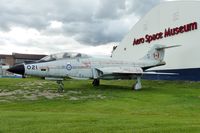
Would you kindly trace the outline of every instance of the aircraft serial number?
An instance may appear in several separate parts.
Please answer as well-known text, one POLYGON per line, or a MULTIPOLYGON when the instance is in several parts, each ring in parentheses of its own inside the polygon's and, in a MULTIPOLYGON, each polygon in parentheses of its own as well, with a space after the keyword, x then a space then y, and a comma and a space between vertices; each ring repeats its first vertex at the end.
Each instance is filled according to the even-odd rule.
POLYGON ((37 65, 27 65, 27 69, 30 70, 37 70, 37 68, 38 70, 37 65))

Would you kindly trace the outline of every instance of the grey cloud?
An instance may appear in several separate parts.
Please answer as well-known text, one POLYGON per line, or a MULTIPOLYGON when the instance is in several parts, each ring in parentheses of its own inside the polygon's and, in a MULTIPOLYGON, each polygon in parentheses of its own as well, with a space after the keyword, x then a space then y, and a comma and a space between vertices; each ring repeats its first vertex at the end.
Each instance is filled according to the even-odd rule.
POLYGON ((78 41, 84 44, 95 45, 112 42, 120 41, 124 35, 129 29, 125 26, 120 26, 121 19, 125 16, 129 14, 134 14, 137 16, 141 16, 145 14, 148 10, 161 1, 161 0, 124 0, 86 0, 82 1, 78 0, 42 0, 0 0, 0 17, 1 15, 0 24, 0 30, 8 30, 12 26, 28 27, 36 29, 42 33, 51 35, 58 34, 63 34, 67 36, 74 37, 78 41), (63 29, 58 31, 59 30, 48 30, 49 22, 53 20, 57 20, 63 23, 63 29))
POLYGON ((89 23, 78 25, 76 25, 76 28, 74 27, 73 31, 75 31, 79 33, 76 37, 77 40, 83 43, 91 44, 96 45, 97 45, 100 43, 117 42, 121 40, 121 39, 127 31, 128 28, 123 26, 120 25, 122 25, 121 22, 117 21, 112 21, 106 22, 108 21, 97 22, 89 23))
POLYGON ((127 0, 126 2, 131 5, 128 10, 128 12, 133 12, 137 15, 141 17, 142 16, 146 14, 149 10, 161 2, 165 1, 163 0, 133 0, 135 1, 131 0, 127 0))
POLYGON ((45 16, 44 18, 43 10, 41 5, 37 7, 33 2, 30 2, 21 0, 9 1, 1 0, 0 3, 0 14, 1 18, 0 20, 1 28, 5 28, 3 27, 4 25, 6 29, 12 26, 19 26, 30 27, 38 29, 45 27, 48 20, 45 16))
POLYGON ((100 1, 99 6, 95 13, 95 17, 101 19, 101 18, 106 19, 104 18, 111 19, 115 19, 120 17, 121 14, 122 16, 125 10, 125 1, 123 0, 101 0, 101 3, 100 1))

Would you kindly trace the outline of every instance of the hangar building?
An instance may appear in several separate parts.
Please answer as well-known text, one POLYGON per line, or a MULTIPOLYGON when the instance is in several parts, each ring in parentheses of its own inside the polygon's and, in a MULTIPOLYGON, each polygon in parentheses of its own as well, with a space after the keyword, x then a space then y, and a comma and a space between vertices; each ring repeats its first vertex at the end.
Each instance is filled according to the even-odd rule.
POLYGON ((3 76, 7 76, 12 74, 6 71, 6 68, 7 70, 10 66, 14 66, 14 65, 22 63, 26 61, 33 61, 38 60, 44 57, 45 56, 47 55, 28 54, 14 53, 11 54, 13 55, 0 54, 0 77, 3 76))
POLYGON ((178 73, 178 75, 169 76, 163 75, 156 75, 158 76, 151 75, 145 78, 161 79, 165 79, 188 80, 200 80, 200 13, 200 1, 172 1, 162 3, 155 7, 151 10, 142 18, 135 24, 131 30, 113 52, 112 56, 113 58, 122 59, 132 60, 137 59, 143 57, 152 46, 156 44, 160 44, 168 46, 177 45, 182 45, 179 47, 170 49, 166 49, 165 56, 166 65, 153 68, 152 70, 160 72, 167 72, 178 73))

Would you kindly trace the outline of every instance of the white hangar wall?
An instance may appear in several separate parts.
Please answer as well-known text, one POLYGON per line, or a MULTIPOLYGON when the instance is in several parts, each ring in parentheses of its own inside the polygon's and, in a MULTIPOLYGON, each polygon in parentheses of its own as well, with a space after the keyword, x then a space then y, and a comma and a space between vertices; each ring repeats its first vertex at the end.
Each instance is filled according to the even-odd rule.
POLYGON ((165 60, 167 64, 164 66, 158 67, 155 69, 179 69, 196 68, 200 68, 200 26, 200 2, 196 1, 190 2, 192 1, 175 1, 173 2, 165 2, 155 7, 151 10, 140 20, 134 25, 130 32, 126 35, 112 55, 113 58, 120 59, 134 60, 143 57, 152 46, 156 44, 160 44, 168 46, 175 45, 183 45, 180 47, 166 50, 165 56, 165 60), (157 39, 150 42, 146 42, 150 36, 157 33, 162 34, 162 37, 158 34, 157 39), (175 30, 175 35, 165 37, 167 33, 165 31, 170 29, 175 30), (184 31, 184 26, 188 24, 193 24, 189 26, 190 29, 187 33, 187 27, 184 31))

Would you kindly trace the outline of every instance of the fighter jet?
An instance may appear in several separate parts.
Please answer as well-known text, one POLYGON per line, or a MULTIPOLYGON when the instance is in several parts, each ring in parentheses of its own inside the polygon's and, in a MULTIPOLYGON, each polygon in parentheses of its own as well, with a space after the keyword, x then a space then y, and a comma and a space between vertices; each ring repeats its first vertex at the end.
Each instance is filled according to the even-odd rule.
POLYGON ((34 62, 30 62, 16 65, 8 69, 8 71, 14 73, 24 75, 31 75, 36 76, 43 77, 48 80, 52 80, 56 81, 59 85, 58 92, 62 92, 64 88, 63 79, 67 77, 75 79, 93 79, 92 86, 100 86, 100 79, 136 79, 136 83, 133 85, 133 89, 138 90, 142 88, 141 79, 142 75, 147 74, 160 74, 162 73, 146 72, 147 69, 158 66, 165 65, 164 57, 165 49, 179 46, 180 45, 168 46, 158 45, 154 45, 147 53, 144 57, 141 58, 136 61, 126 60, 121 60, 113 59, 112 57, 108 58, 96 58, 85 54, 69 52, 49 55, 39 60, 34 62))

